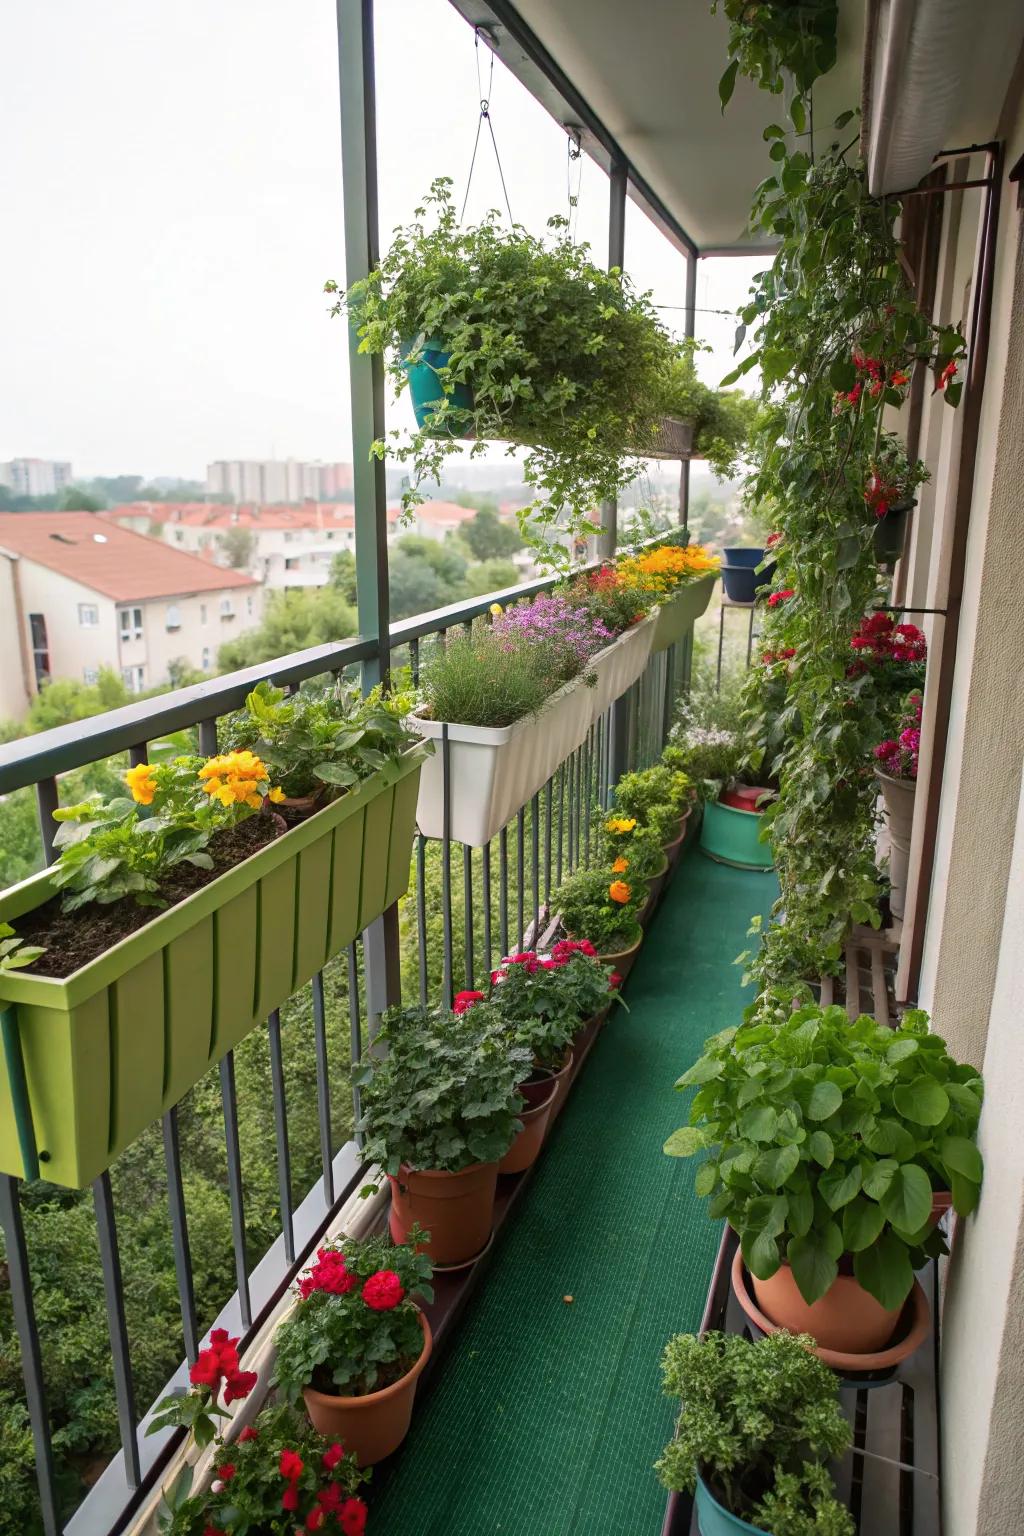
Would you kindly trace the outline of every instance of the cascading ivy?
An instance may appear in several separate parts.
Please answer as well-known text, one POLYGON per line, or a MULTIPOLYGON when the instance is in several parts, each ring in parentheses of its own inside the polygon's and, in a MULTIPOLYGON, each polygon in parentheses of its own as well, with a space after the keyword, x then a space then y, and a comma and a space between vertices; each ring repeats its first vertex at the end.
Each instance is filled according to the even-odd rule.
MULTIPOLYGON (((752 968, 762 986, 838 970, 851 922, 879 926, 879 886, 874 854, 875 789, 869 753, 881 706, 872 671, 857 666, 850 638, 866 612, 886 599, 872 546, 880 473, 890 473, 895 441, 881 431, 884 407, 903 404, 917 368, 931 369, 949 404, 958 402, 957 366, 965 347, 957 329, 931 324, 918 308, 900 258, 899 202, 869 195, 857 134, 844 145, 837 140, 819 157, 790 147, 787 129, 775 123, 763 130, 774 169, 756 191, 751 227, 780 241, 778 255, 756 279, 741 319, 752 332, 753 348, 723 385, 759 366, 765 408, 753 435, 747 494, 752 503, 773 507, 778 589, 792 594, 769 609, 766 641, 772 661, 750 679, 747 700, 758 750, 776 750, 780 795, 767 814, 782 894, 752 968)), ((799 134, 814 75, 832 64, 834 49, 816 28, 828 5, 773 7, 737 7, 730 43, 734 66, 772 91, 798 66, 792 115, 799 134), (780 14, 808 13, 786 38, 776 27, 780 14)), ((839 133, 857 116, 851 111, 835 121, 839 133)), ((912 464, 903 477, 913 485, 922 475, 912 464)))

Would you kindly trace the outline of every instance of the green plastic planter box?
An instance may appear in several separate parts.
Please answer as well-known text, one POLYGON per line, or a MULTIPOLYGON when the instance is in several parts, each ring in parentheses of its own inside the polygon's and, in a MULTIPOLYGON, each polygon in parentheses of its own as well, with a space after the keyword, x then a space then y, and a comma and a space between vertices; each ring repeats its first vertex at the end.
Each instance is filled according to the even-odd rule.
POLYGON ((652 645, 652 653, 663 651, 683 637, 698 618, 704 614, 709 605, 717 574, 712 572, 684 586, 667 601, 660 605, 652 645))
POLYGON ((701 849, 705 854, 719 862, 742 868, 767 870, 772 868, 772 855, 770 845, 759 840, 764 818, 760 812, 739 809, 709 800, 705 803, 701 834, 701 849))
MULTIPOLYGON (((20 1041, 24 1080, 42 1178, 70 1188, 84 1188, 153 1121, 174 1104, 218 1061, 408 889, 421 763, 429 748, 419 744, 352 790, 62 980, 21 972, 0 973, 0 1004, 20 1041)), ((31 1173, 22 1154, 26 1099, 11 1082, 9 1048, 0 1064, 0 1172, 23 1177, 31 1173)), ((54 894, 49 869, 0 895, 0 918, 14 923, 54 894)))

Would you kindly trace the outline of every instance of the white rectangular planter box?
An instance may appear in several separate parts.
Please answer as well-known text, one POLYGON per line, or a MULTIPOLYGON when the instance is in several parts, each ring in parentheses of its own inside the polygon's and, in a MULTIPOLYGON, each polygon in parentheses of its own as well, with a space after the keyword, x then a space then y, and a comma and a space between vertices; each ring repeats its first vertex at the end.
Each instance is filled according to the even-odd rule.
MULTIPOLYGON (((474 847, 484 847, 584 741, 593 717, 592 690, 578 677, 552 695, 541 710, 503 728, 475 727, 452 723, 448 726, 450 773, 450 837, 474 847)), ((408 718, 410 727, 435 742, 435 753, 422 764, 416 822, 423 836, 440 839, 444 834, 442 722, 426 719, 416 713, 408 718)))
POLYGON ((615 639, 610 645, 593 657, 586 670, 596 675, 596 686, 590 689, 592 700, 592 720, 595 721, 638 680, 647 665, 659 616, 655 611, 615 639))

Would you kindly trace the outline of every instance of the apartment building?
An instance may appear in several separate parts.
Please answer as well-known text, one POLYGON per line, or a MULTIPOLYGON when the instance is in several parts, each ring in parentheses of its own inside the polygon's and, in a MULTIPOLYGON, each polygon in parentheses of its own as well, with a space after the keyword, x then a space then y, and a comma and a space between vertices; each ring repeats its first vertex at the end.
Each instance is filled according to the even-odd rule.
POLYGON ((104 666, 119 672, 130 689, 137 692, 168 682, 171 664, 179 660, 202 671, 215 667, 220 644, 261 621, 262 588, 249 573, 225 569, 181 550, 176 550, 88 512, 0 513, 0 605, 11 664, 0 694, 0 710, 15 716, 23 712, 29 697, 53 677, 74 678, 92 684, 104 666))
POLYGON ((35 497, 55 495, 71 482, 72 464, 62 461, 53 461, 35 458, 17 458, 0 463, 0 483, 8 487, 14 495, 35 497))
POLYGON ((239 502, 289 503, 332 498, 353 487, 352 464, 340 462, 299 461, 291 458, 284 460, 252 460, 216 461, 208 465, 206 485, 208 494, 229 496, 239 502))

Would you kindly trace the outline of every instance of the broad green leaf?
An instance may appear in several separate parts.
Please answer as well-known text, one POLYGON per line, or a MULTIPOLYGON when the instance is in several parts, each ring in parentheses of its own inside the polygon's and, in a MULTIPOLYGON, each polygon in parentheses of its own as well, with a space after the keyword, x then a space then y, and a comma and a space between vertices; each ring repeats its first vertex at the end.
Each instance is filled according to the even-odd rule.
POLYGON ((810 1136, 808 1145, 812 1157, 825 1169, 830 1167, 834 1158, 834 1148, 832 1139, 824 1130, 815 1130, 810 1136))
POLYGON ((742 1136, 753 1141, 766 1142, 771 1141, 775 1135, 779 1118, 775 1109, 768 1105, 754 1107, 742 1115, 739 1122, 739 1129, 742 1136))
POLYGON ((902 1116, 918 1124, 929 1126, 939 1125, 949 1110, 949 1098, 942 1086, 932 1077, 923 1074, 904 1084, 898 1084, 893 1091, 894 1106, 902 1116))
POLYGON ((863 1133, 864 1144, 872 1151, 883 1156, 892 1155, 899 1161, 908 1161, 914 1154, 917 1142, 905 1126, 890 1118, 880 1118, 863 1133))
POLYGON ((879 1202, 886 1219, 894 1226, 907 1233, 917 1232, 928 1220, 932 1206, 932 1191, 928 1177, 924 1170, 915 1164, 906 1164, 898 1167, 879 1202))
POLYGON ((838 1272, 837 1260, 830 1256, 827 1246, 817 1233, 812 1232, 802 1237, 793 1237, 788 1245, 787 1256, 798 1288, 805 1302, 811 1304, 824 1296, 836 1279, 838 1272))
POLYGON ((814 1215, 814 1199, 809 1186, 806 1185, 797 1190, 787 1189, 788 1203, 787 1225, 794 1236, 803 1236, 810 1230, 814 1215))
POLYGON ((702 1056, 677 1080, 675 1087, 680 1089, 704 1083, 720 1077, 724 1071, 724 1063, 721 1059, 709 1056, 702 1056))
POLYGON ((851 1201, 860 1191, 862 1184, 862 1172, 859 1162, 849 1166, 835 1165, 820 1176, 818 1183, 819 1192, 831 1210, 838 1210, 851 1201))
POLYGON ((980 1184, 983 1172, 982 1157, 975 1144, 966 1137, 950 1135, 943 1138, 939 1146, 939 1152, 944 1162, 950 1170, 960 1175, 970 1183, 980 1184))
POLYGON ((739 66, 739 59, 733 59, 724 72, 720 79, 718 89, 722 113, 730 100, 734 90, 739 66))
POLYGON ((886 1060, 891 1064, 899 1063, 917 1052, 920 1044, 916 1038, 901 1038, 895 1040, 888 1048, 886 1052, 886 1060))
POLYGON ((848 1252, 857 1253, 871 1245, 878 1237, 885 1223, 885 1218, 878 1204, 859 1195, 844 1208, 842 1224, 844 1247, 848 1252))
POLYGON ((951 1192, 954 1208, 959 1215, 968 1215, 976 1208, 980 1195, 980 1184, 965 1178, 959 1174, 954 1173, 951 1180, 951 1192))
POLYGON ((794 1171, 799 1164, 800 1156, 798 1148, 792 1145, 773 1149, 762 1154, 757 1158, 754 1167, 755 1177, 762 1183, 771 1188, 779 1188, 794 1171))
POLYGON ((766 1280, 778 1271, 780 1260, 777 1237, 762 1230, 748 1230, 743 1233, 741 1244, 744 1262, 749 1270, 757 1279, 766 1280))
POLYGON ((842 1092, 836 1084, 826 1079, 823 1079, 814 1084, 809 1097, 806 1113, 808 1119, 818 1121, 828 1119, 842 1104, 842 1092))
POLYGON ((885 1308, 893 1310, 901 1305, 913 1286, 913 1272, 907 1247, 894 1233, 886 1232, 874 1245, 854 1255, 854 1274, 859 1284, 866 1290, 885 1308))
POLYGON ((694 1186, 696 1194, 702 1198, 710 1195, 718 1182, 718 1165, 712 1162, 705 1162, 697 1170, 695 1177, 694 1186))
POLYGON ((698 1127, 683 1127, 676 1130, 664 1143, 663 1150, 667 1155, 674 1157, 688 1157, 703 1149, 706 1144, 706 1133, 698 1127))
POLYGON ((886 1192, 899 1165, 893 1158, 883 1158, 864 1172, 863 1181, 863 1188, 866 1195, 875 1200, 880 1200, 886 1192))

